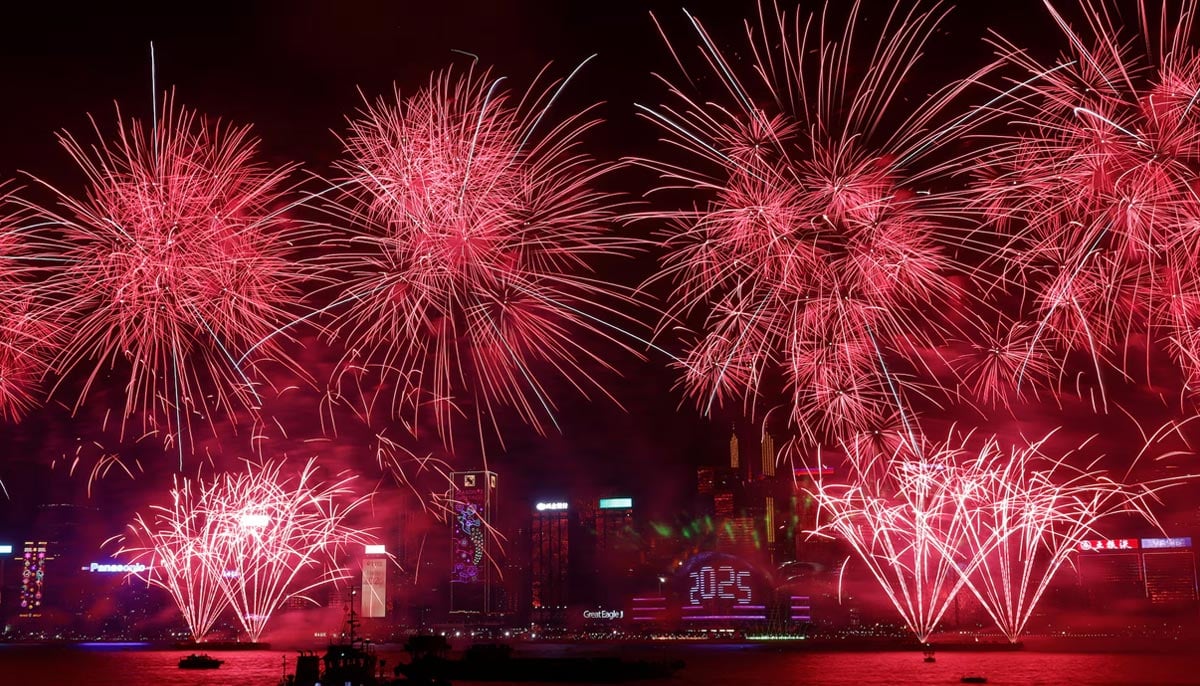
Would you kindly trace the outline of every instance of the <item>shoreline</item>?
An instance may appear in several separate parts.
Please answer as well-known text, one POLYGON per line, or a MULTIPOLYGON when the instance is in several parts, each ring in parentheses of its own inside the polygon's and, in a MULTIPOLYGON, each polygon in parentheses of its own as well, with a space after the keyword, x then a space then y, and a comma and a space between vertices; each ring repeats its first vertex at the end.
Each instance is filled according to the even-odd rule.
MULTIPOLYGON (((808 637, 765 640, 629 639, 477 641, 480 643, 504 643, 512 646, 517 653, 532 654, 552 652, 606 654, 620 652, 661 653, 684 652, 711 649, 736 649, 775 652, 858 652, 869 653, 902 652, 920 653, 927 648, 913 639, 837 637, 808 637)), ((984 653, 1007 652, 1094 654, 1168 654, 1193 652, 1197 641, 1193 636, 1055 636, 1033 635, 1013 644, 1002 639, 966 640, 962 637, 934 637, 928 646, 936 653, 984 653)), ((0 640, 0 650, 7 648, 84 649, 179 652, 292 652, 322 648, 328 644, 313 642, 293 643, 289 642, 252 644, 232 642, 219 642, 194 644, 169 641, 92 640, 88 641, 62 640, 0 640)), ((373 644, 382 652, 399 652, 403 651, 403 642, 381 642, 373 644)), ((461 650, 473 642, 453 641, 455 651, 461 650)))

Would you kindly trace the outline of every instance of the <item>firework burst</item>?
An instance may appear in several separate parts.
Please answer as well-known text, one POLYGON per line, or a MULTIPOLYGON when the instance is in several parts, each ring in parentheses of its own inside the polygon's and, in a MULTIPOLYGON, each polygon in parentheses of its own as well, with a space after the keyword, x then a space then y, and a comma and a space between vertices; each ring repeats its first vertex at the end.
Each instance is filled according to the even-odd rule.
POLYGON ((337 556, 347 544, 368 542, 367 534, 348 525, 347 518, 371 497, 354 493, 354 477, 348 475, 330 483, 320 480, 314 458, 294 475, 284 475, 285 461, 246 465, 245 473, 225 473, 207 481, 185 482, 171 490, 172 505, 156 507, 149 520, 139 515, 130 526, 129 544, 121 550, 148 564, 147 580, 167 590, 176 602, 196 639, 201 639, 225 605, 232 608, 251 641, 257 642, 274 612, 285 602, 320 586, 349 578, 338 565, 337 556))
POLYGON ((351 487, 354 477, 346 477, 332 483, 318 480, 315 460, 310 460, 298 474, 285 477, 281 472, 285 462, 248 465, 245 474, 223 474, 210 488, 208 514, 213 521, 209 573, 218 579, 229 602, 250 639, 257 642, 273 613, 289 598, 297 597, 319 586, 349 578, 337 564, 336 555, 347 544, 368 542, 367 534, 348 525, 347 517, 371 497, 356 495, 351 487))
MULTIPOLYGON (((495 417, 506 408, 539 430, 556 419, 546 372, 583 391, 589 387, 605 392, 589 371, 610 365, 584 341, 608 337, 616 329, 601 322, 618 316, 601 303, 619 301, 615 287, 589 275, 592 259, 622 251, 622 243, 608 232, 614 197, 594 188, 611 166, 592 161, 577 149, 583 134, 595 124, 586 110, 552 124, 546 114, 563 83, 532 89, 514 102, 501 81, 472 69, 464 73, 447 71, 433 77, 426 88, 404 98, 400 93, 368 103, 350 122, 338 198, 330 209, 339 227, 322 266, 336 283, 334 336, 348 352, 340 366, 358 375, 370 369, 384 382, 364 394, 362 409, 368 415, 376 402, 412 428, 432 424, 441 438, 449 443, 454 420, 471 419, 474 432, 499 431, 495 417)), ((333 384, 343 394, 347 384, 362 385, 339 374, 333 384)))
POLYGON ((28 213, 21 208, 21 203, 0 188, 0 263, 4 264, 0 272, 0 388, 0 418, 9 421, 17 421, 42 401, 39 385, 48 369, 48 359, 53 353, 59 331, 59 324, 48 309, 46 299, 37 284, 46 256, 47 244, 24 228, 28 213))
MULTIPOLYGON (((86 193, 78 198, 43 182, 59 199, 59 210, 38 210, 57 233, 60 268, 46 287, 62 300, 59 307, 69 319, 71 334, 53 362, 54 370, 80 384, 76 409, 101 385, 112 385, 124 391, 123 419, 140 418, 144 432, 158 432, 168 444, 177 442, 181 457, 193 422, 214 422, 214 414, 256 410, 259 400, 253 364, 243 365, 233 356, 275 329, 298 294, 298 275, 291 260, 290 224, 283 214, 287 168, 269 170, 254 160, 256 144, 246 129, 216 125, 164 98, 163 112, 148 127, 135 120, 118 128, 115 142, 86 147, 65 132, 59 141, 86 176, 86 193)), ((259 348, 259 359, 280 358, 274 345, 259 348)))
POLYGON ((1020 315, 1034 327, 1015 383, 1020 386, 1027 368, 1040 366, 1069 372, 1068 355, 1076 351, 1089 360, 1102 393, 1106 368, 1131 377, 1140 355, 1149 374, 1150 350, 1167 351, 1191 380, 1197 369, 1194 296, 1197 270, 1195 232, 1200 217, 1194 182, 1200 163, 1200 112, 1194 95, 1200 88, 1194 39, 1195 1, 1152 6, 1139 2, 1136 20, 1117 17, 1107 2, 1086 0, 1079 4, 1085 21, 1078 27, 1047 2, 1047 8, 1071 47, 1058 63, 1049 68, 1012 43, 996 41, 1003 61, 1031 78, 998 105, 1010 127, 992 143, 979 167, 978 202, 988 218, 1005 292, 1019 292, 1020 315), (1127 32, 1133 26, 1140 28, 1140 37, 1127 32))
POLYGON ((705 411, 719 401, 740 400, 750 409, 780 379, 790 400, 791 421, 810 442, 844 438, 891 415, 917 385, 911 373, 922 365, 913 351, 933 347, 943 334, 936 311, 947 311, 957 289, 947 277, 954 264, 937 237, 960 228, 961 201, 920 190, 949 167, 919 165, 958 134, 964 119, 937 131, 932 128, 969 82, 959 82, 930 96, 912 111, 901 112, 898 95, 944 13, 936 10, 896 10, 883 21, 864 66, 855 61, 861 6, 855 2, 840 33, 825 15, 806 17, 761 9, 758 25, 746 22, 746 37, 752 61, 747 70, 733 62, 698 21, 688 16, 701 42, 699 51, 709 73, 689 74, 677 50, 671 49, 690 83, 716 79, 727 97, 721 102, 691 98, 684 87, 671 87, 674 103, 641 110, 690 161, 638 160, 661 173, 665 189, 695 190, 704 199, 691 209, 649 212, 639 217, 667 222, 665 268, 657 278, 673 281, 674 290, 663 326, 699 318, 700 331, 682 359, 684 389, 705 411))

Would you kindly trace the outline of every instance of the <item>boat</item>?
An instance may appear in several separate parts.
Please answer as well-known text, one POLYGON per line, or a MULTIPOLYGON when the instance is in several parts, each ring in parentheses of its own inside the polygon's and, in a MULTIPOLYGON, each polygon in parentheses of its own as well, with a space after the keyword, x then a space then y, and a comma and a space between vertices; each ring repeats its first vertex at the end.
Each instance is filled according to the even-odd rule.
POLYGON ((934 656, 934 650, 928 646, 924 651, 924 663, 932 663, 936 662, 936 658, 934 656))
POLYGON ((296 659, 295 674, 285 675, 280 682, 281 686, 315 686, 319 684, 335 684, 339 686, 370 686, 387 683, 379 673, 385 663, 378 659, 369 641, 357 635, 359 624, 354 608, 356 589, 351 589, 350 606, 346 623, 348 628, 343 641, 329 644, 323 656, 318 656, 315 651, 302 651, 296 659))
POLYGON ((988 679, 983 676, 963 676, 960 680, 961 683, 971 683, 978 684, 987 683, 988 679))
POLYGON ((683 667, 683 662, 628 660, 615 657, 568 657, 564 658, 514 657, 510 646, 502 644, 477 644, 468 648, 460 659, 447 659, 449 647, 443 636, 413 636, 405 646, 412 659, 406 664, 397 665, 394 672, 397 677, 403 676, 409 683, 442 684, 460 681, 611 683, 640 680, 667 678, 683 667))
POLYGON ((181 669, 218 669, 224 662, 214 658, 206 654, 192 654, 179 660, 178 667, 181 669))

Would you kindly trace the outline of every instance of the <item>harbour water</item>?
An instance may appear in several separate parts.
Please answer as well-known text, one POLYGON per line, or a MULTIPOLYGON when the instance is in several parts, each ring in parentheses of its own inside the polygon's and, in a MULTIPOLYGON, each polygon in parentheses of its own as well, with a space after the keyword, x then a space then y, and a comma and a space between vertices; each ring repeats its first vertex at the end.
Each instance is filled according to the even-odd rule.
MULTIPOLYGON (((1083 684, 1098 686, 1200 684, 1200 659, 1186 651, 1162 654, 1069 653, 1030 651, 1004 652, 939 652, 936 663, 924 663, 918 652, 816 652, 760 646, 726 645, 664 645, 651 648, 631 646, 611 649, 614 653, 633 658, 684 660, 687 666, 672 679, 647 684, 720 686, 865 685, 951 685, 968 675, 986 676, 991 686, 1083 684)), ((0 683, 61 686, 276 686, 286 661, 289 671, 296 653, 279 650, 222 652, 214 654, 226 662, 218 671, 190 671, 177 669, 178 660, 188 652, 156 649, 135 645, 40 646, 0 644, 0 683)), ((398 646, 382 646, 379 652, 388 673, 402 655, 398 646)), ((561 655, 564 648, 544 648, 561 655)))

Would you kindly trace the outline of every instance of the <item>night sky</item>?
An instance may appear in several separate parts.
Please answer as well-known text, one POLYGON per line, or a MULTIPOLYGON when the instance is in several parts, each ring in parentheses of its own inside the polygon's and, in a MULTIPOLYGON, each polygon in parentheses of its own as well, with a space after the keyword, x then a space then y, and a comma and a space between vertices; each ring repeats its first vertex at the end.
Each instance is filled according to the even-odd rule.
MULTIPOLYGON (((114 129, 113 100, 120 102, 124 116, 149 117, 151 99, 149 42, 155 42, 159 88, 174 88, 178 103, 238 124, 252 123, 267 162, 301 162, 306 171, 325 175, 342 148, 335 135, 362 100, 357 88, 372 98, 398 85, 403 94, 427 85, 431 72, 469 60, 455 51, 471 52, 521 90, 547 62, 561 76, 594 52, 598 55, 564 93, 557 110, 567 114, 599 100, 606 124, 588 136, 591 153, 606 160, 656 152, 657 129, 635 116, 633 103, 660 104, 666 91, 651 72, 677 73, 647 11, 653 9, 679 46, 689 49, 695 42, 677 3, 610 0, 604 2, 550 1, 270 1, 261 2, 149 3, 95 3, 69 7, 47 1, 6 8, 0 27, 0 79, 5 97, 0 112, 0 177, 28 185, 27 171, 53 181, 69 192, 80 188, 82 178, 53 137, 64 128, 91 142, 89 112, 108 136, 114 129)), ((681 507, 698 464, 726 456, 729 430, 737 422, 747 437, 754 431, 731 411, 705 418, 684 402, 664 357, 647 350, 644 362, 614 349, 613 356, 624 376, 604 379, 625 409, 599 397, 590 402, 563 387, 557 395, 563 434, 544 437, 513 425, 505 449, 491 447, 492 467, 535 498, 587 485, 632 493, 665 516, 681 507)), ((12 501, 0 500, 0 536, 20 532, 32 505, 47 497, 78 497, 86 487, 87 473, 66 479, 63 456, 94 439, 145 463, 135 482, 115 473, 97 483, 94 498, 103 503, 137 503, 136 495, 169 478, 177 459, 154 444, 122 448, 97 429, 99 413, 86 408, 75 418, 52 406, 0 431, 4 447, 0 475, 14 492, 12 501), (51 460, 57 462, 53 481, 41 478, 51 460)), ((953 12, 924 65, 930 86, 965 74, 987 61, 992 49, 982 42, 989 28, 1037 46, 1057 46, 1053 26, 1036 0, 970 4, 953 12)), ((737 20, 755 17, 754 2, 723 1, 685 5, 731 46, 742 42, 737 20)), ((327 448, 308 448, 297 434, 284 447, 297 458, 325 449, 332 462, 367 471, 372 461, 357 454, 353 430, 327 448)), ((602 264, 609 279, 634 287, 654 270, 654 255, 602 264)), ((609 185, 637 201, 654 181, 647 172, 634 169, 610 177, 609 185)), ((285 407, 295 425, 313 425, 301 402, 285 407)), ((475 455, 457 460, 462 469, 479 466, 475 455)), ((1039 424, 1036 409, 1023 423, 1039 424)), ((1079 430, 1096 419, 1082 415, 1079 430)))

